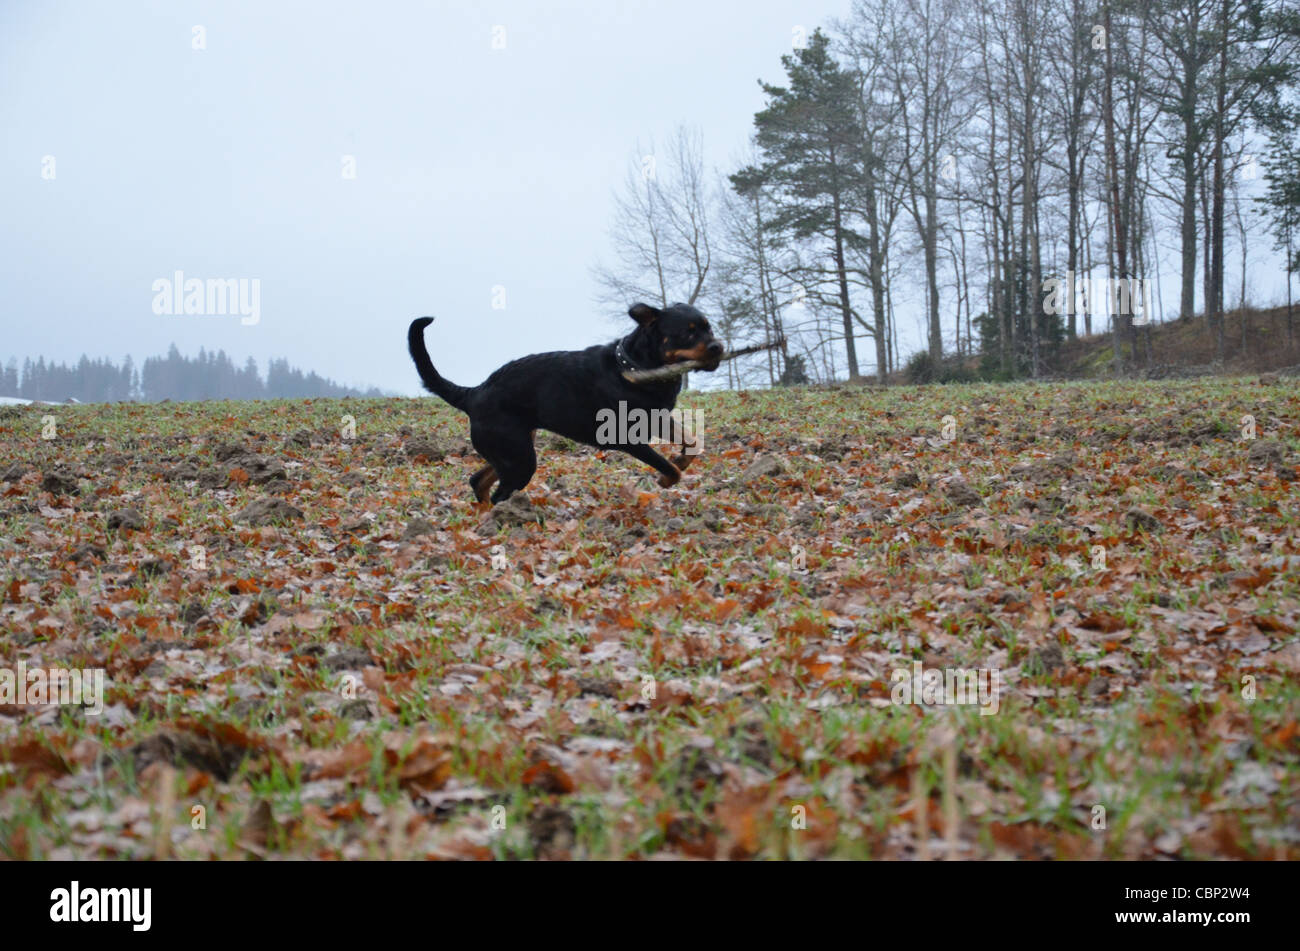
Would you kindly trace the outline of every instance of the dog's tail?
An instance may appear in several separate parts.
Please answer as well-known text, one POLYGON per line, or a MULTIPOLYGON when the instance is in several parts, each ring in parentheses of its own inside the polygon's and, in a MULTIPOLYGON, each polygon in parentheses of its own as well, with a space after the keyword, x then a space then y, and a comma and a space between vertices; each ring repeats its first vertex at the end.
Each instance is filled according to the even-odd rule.
POLYGON ((470 388, 455 384, 442 377, 435 368, 430 358, 423 339, 423 329, 433 322, 433 317, 416 318, 411 324, 408 333, 408 343, 409 351, 425 388, 443 399, 458 410, 465 411, 470 388))

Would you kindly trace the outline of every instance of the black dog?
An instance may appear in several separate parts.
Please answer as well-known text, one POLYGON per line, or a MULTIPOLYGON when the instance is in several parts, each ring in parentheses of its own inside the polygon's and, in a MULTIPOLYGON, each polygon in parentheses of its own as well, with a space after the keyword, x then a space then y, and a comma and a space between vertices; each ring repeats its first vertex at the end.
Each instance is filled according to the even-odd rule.
POLYGON ((537 469, 533 435, 538 428, 590 445, 621 450, 659 470, 661 486, 676 485, 691 459, 685 452, 670 462, 644 442, 598 442, 600 411, 620 412, 620 401, 626 410, 671 411, 681 387, 683 378, 636 384, 624 380, 623 371, 655 368, 686 360, 702 361, 706 370, 717 369, 724 347, 714 339, 707 319, 694 307, 679 303, 661 310, 638 302, 627 311, 639 326, 618 342, 583 350, 534 354, 504 365, 476 387, 462 387, 443 378, 433 366, 423 340, 423 330, 433 321, 429 316, 413 320, 408 333, 409 350, 425 388, 470 416, 471 442, 487 463, 468 480, 477 500, 485 503, 493 483, 499 481, 490 501, 499 503, 527 485, 537 469))

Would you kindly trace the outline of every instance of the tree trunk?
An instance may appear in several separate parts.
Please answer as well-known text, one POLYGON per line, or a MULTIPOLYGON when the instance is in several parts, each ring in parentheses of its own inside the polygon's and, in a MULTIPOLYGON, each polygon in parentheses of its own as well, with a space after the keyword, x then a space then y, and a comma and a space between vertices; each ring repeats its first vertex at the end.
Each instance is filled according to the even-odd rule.
MULTIPOLYGON (((1112 212, 1112 231, 1119 275, 1111 275, 1122 281, 1127 279, 1126 230, 1122 215, 1119 175, 1115 138, 1113 100, 1113 84, 1114 72, 1112 47, 1114 42, 1111 18, 1110 0, 1104 0, 1104 28, 1106 40, 1105 61, 1104 104, 1105 138, 1109 171, 1112 212)), ((1122 343, 1124 323, 1124 315, 1113 312, 1117 309, 1112 307, 1112 324, 1117 372, 1122 373, 1123 369, 1122 343)))
POLYGON ((879 211, 877 207, 874 179, 875 172, 873 167, 867 171, 868 179, 865 200, 868 226, 869 262, 873 314, 875 326, 875 342, 878 381, 884 386, 888 369, 888 352, 887 323, 885 309, 883 266, 879 228, 879 211))
POLYGON ((1091 280, 1093 268, 1092 246, 1091 237, 1092 230, 1091 226, 1087 226, 1087 240, 1084 241, 1083 248, 1084 253, 1083 257, 1084 271, 1087 277, 1084 287, 1083 318, 1085 336, 1091 336, 1093 330, 1092 325, 1092 316, 1094 304, 1091 289, 1091 280))
POLYGON ((833 196, 834 258, 838 282, 841 313, 844 327, 849 376, 850 380, 856 380, 859 376, 858 366, 854 338, 854 331, 844 251, 841 210, 839 194, 837 190, 833 196))
POLYGON ((1288 347, 1293 346, 1293 315, 1292 292, 1292 274, 1291 225, 1290 210, 1288 210, 1285 231, 1285 244, 1286 266, 1285 276, 1287 291, 1287 337, 1288 347))
MULTIPOLYGON (((1194 315, 1195 281, 1197 266, 1196 185, 1197 180, 1196 157, 1194 145, 1195 116, 1190 113, 1184 116, 1184 152, 1182 161, 1183 181, 1183 197, 1181 223, 1182 268, 1181 277, 1180 317, 1191 319, 1194 315)), ((1194 109, 1194 100, 1185 108, 1194 109)))
POLYGON ((938 262, 937 245, 937 202, 934 193, 934 182, 928 181, 926 186, 927 192, 925 199, 926 217, 924 232, 924 250, 929 302, 929 350, 931 358, 937 362, 942 360, 943 353, 937 273, 938 262))
POLYGON ((1220 19, 1220 47, 1219 68, 1216 83, 1217 101, 1216 105, 1213 185, 1211 280, 1214 299, 1212 309, 1215 316, 1215 341, 1216 363, 1221 365, 1225 359, 1225 342, 1223 300, 1224 270, 1224 131, 1223 114, 1225 109, 1228 42, 1227 38, 1230 0, 1223 0, 1220 19))
POLYGON ((967 353, 974 353, 973 340, 971 329, 971 311, 972 305, 967 265, 967 245, 961 209, 962 205, 960 192, 956 199, 956 213, 958 234, 960 239, 960 279, 963 289, 959 296, 958 319, 958 326, 960 331, 961 310, 960 305, 961 299, 965 299, 967 353))

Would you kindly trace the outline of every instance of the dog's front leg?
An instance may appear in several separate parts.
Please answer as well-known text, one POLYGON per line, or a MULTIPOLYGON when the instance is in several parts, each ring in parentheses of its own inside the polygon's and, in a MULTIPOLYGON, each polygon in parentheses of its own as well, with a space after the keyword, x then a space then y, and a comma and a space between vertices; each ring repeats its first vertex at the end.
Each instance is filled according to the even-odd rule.
POLYGON ((680 481, 682 474, 680 469, 649 446, 644 444, 627 444, 618 448, 653 467, 660 472, 659 484, 666 488, 674 486, 680 481))
POLYGON ((695 457, 701 452, 701 445, 697 436, 690 434, 675 415, 670 418, 670 441, 672 445, 681 447, 681 453, 672 458, 671 462, 679 470, 684 473, 695 457))

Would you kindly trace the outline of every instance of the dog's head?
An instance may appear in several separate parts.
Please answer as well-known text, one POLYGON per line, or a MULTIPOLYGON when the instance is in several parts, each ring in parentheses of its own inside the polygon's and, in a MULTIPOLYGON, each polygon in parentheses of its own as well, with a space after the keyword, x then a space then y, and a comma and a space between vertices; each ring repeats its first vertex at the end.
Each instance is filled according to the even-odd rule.
POLYGON ((638 333, 646 338, 655 357, 665 365, 690 360, 701 361, 704 370, 717 370, 724 352, 722 344, 714 338, 708 321, 697 308, 679 302, 661 310, 642 303, 636 303, 630 307, 628 313, 639 325, 638 333))

